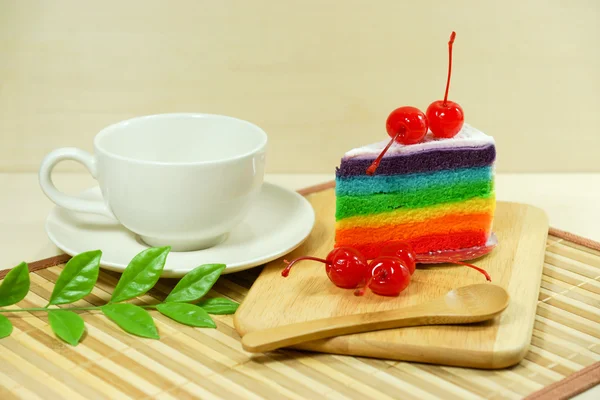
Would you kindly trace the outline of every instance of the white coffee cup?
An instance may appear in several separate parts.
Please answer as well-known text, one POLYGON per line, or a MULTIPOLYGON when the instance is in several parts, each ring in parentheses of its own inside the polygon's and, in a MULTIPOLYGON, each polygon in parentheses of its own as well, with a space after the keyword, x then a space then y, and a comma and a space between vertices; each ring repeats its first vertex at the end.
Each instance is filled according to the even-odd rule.
POLYGON ((40 185, 45 194, 57 205, 75 211, 105 215, 114 218, 131 231, 139 235, 146 244, 153 246, 171 246, 173 251, 186 251, 207 248, 220 243, 235 226, 241 222, 260 190, 263 181, 267 135, 261 128, 248 122, 227 116, 185 113, 153 115, 130 119, 107 127, 97 134, 94 141, 94 156, 78 148, 63 148, 52 151, 42 162, 39 172, 40 185), (51 181, 52 170, 61 160, 72 160, 82 163, 98 182, 103 196, 103 201, 86 200, 61 193, 51 181))

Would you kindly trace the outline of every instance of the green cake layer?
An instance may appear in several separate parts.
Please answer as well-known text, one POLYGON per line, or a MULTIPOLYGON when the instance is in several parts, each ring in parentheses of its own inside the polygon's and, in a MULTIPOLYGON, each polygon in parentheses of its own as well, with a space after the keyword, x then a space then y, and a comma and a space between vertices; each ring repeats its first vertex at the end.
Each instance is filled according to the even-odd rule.
POLYGON ((441 203, 449 203, 462 201, 473 198, 486 198, 493 196, 494 188, 493 180, 485 180, 462 183, 457 183, 453 185, 444 185, 429 187, 428 188, 397 193, 372 194, 365 196, 351 196, 349 195, 337 197, 336 218, 338 220, 357 215, 366 215, 386 212, 401 208, 419 208, 441 203))

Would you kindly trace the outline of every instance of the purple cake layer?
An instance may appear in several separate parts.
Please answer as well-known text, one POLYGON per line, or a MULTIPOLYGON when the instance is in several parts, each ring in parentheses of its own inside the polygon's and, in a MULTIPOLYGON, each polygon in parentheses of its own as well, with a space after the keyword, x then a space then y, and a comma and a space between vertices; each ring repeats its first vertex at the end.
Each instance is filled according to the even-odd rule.
MULTIPOLYGON (((408 155, 402 155, 386 157, 383 158, 377 170, 377 175, 385 175, 406 174, 463 168, 490 166, 494 162, 496 155, 495 145, 488 146, 473 148, 457 148, 438 150, 430 150, 408 155)), ((344 177, 362 175, 366 175, 366 170, 371 164, 376 157, 362 159, 343 159, 340 167, 336 169, 336 177, 344 177)))

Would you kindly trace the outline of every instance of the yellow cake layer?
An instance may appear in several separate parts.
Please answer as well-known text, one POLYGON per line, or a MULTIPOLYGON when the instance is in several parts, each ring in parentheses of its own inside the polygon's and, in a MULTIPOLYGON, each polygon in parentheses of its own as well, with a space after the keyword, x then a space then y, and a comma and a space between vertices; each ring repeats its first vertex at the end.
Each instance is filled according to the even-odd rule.
POLYGON ((394 225, 419 222, 451 215, 484 214, 488 213, 493 215, 496 205, 495 196, 487 198, 475 198, 460 202, 454 203, 444 203, 422 208, 418 208, 414 209, 410 208, 398 209, 390 212, 367 215, 362 215, 345 218, 336 222, 336 230, 364 227, 378 227, 388 225, 394 225))

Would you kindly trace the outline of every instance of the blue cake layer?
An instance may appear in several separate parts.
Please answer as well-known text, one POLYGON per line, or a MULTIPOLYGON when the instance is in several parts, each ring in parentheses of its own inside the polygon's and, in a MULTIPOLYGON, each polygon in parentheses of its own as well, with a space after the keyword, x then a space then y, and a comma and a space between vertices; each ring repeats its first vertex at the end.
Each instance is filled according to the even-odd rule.
POLYGON ((436 186, 452 186, 456 184, 464 184, 474 182, 488 181, 493 179, 493 166, 484 166, 486 167, 466 168, 433 172, 398 175, 385 175, 338 177, 336 179, 336 196, 354 195, 352 196, 386 193, 409 192, 430 188, 436 186))

